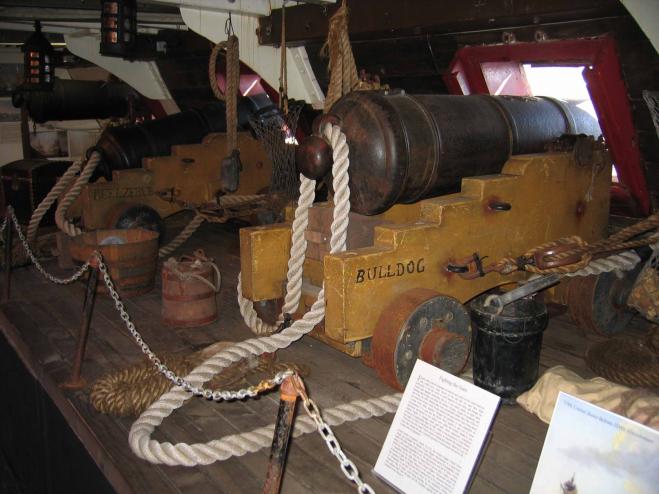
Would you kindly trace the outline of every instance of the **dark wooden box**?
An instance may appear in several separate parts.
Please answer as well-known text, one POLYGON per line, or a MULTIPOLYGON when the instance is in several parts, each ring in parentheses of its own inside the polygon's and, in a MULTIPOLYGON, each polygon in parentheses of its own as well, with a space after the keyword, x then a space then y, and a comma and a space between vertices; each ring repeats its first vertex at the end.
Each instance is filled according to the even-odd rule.
MULTIPOLYGON (((0 170, 2 181, 2 206, 3 212, 7 205, 12 205, 20 222, 24 224, 28 223, 32 213, 72 162, 68 161, 53 161, 42 159, 17 160, 4 166, 0 170)), ((41 225, 54 225, 54 204, 41 221, 41 225)))

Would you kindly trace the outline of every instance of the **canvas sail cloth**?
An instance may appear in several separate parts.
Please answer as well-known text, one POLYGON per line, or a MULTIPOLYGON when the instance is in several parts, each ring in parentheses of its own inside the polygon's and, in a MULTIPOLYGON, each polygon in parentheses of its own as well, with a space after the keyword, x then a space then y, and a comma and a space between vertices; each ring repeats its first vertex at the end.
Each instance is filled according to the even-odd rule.
POLYGON ((600 377, 587 380, 563 366, 556 366, 546 371, 533 388, 518 397, 516 402, 526 410, 536 415, 545 423, 550 422, 559 392, 562 391, 571 395, 655 429, 659 431, 659 396, 646 389, 631 389, 625 386, 615 384, 600 377))

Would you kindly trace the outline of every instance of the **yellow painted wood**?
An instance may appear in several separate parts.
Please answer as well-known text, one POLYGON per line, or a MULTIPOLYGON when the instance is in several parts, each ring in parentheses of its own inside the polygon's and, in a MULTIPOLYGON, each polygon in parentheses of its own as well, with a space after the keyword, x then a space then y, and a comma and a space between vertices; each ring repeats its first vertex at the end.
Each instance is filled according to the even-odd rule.
MULTIPOLYGON (((159 193, 163 192, 169 194, 173 191, 175 198, 193 207, 213 202, 220 188, 220 163, 226 154, 226 134, 210 134, 199 144, 172 146, 171 156, 149 157, 144 159, 142 168, 113 172, 113 180, 109 182, 98 182, 84 186, 80 197, 85 228, 92 229, 105 227, 109 214, 114 208, 127 204, 145 204, 155 209, 163 218, 182 210, 181 205, 160 198, 159 193)), ((272 165, 261 144, 245 131, 238 134, 238 145, 241 155, 242 168, 239 187, 235 194, 240 195, 254 194, 266 192, 270 183, 272 172, 272 165)), ((75 203, 69 211, 75 211, 75 203)))
MULTIPOLYGON (((205 138, 203 143, 197 144, 173 146, 171 156, 147 158, 143 160, 143 168, 154 172, 154 188, 156 192, 174 189, 177 199, 192 204, 199 204, 213 201, 219 189, 220 162, 226 155, 226 134, 211 134, 205 138)), ((267 191, 272 173, 272 165, 261 144, 245 131, 238 134, 238 147, 243 168, 240 175, 240 185, 235 195, 253 194, 267 191)))
MULTIPOLYGON (((323 341, 336 341, 335 348, 370 337, 383 309, 395 301, 396 297, 413 288, 427 288, 456 298, 464 303, 484 291, 522 278, 523 273, 505 276, 494 273, 475 280, 465 280, 445 269, 447 263, 465 258, 478 251, 487 264, 508 256, 517 256, 542 243, 570 235, 578 235, 589 242, 605 236, 609 206, 610 165, 594 170, 592 166, 576 165, 571 153, 548 153, 512 157, 506 164, 501 174, 463 179, 461 192, 422 201, 415 205, 394 207, 389 213, 391 223, 376 226, 373 246, 325 256, 323 274, 326 302, 323 341), (512 203, 511 211, 498 212, 488 209, 491 199, 512 203)), ((264 247, 266 229, 258 232, 261 252, 268 257, 269 269, 274 271, 280 287, 284 283, 287 258, 271 252, 280 249, 264 247)), ((320 286, 318 262, 306 261, 304 278, 320 286)), ((261 296, 270 290, 256 288, 261 284, 273 284, 273 274, 253 277, 251 290, 261 296)), ((251 236, 241 233, 241 244, 251 236)), ((243 266, 257 261, 242 259, 243 266)), ((274 296, 280 297, 284 294, 279 291, 274 296)), ((251 254, 241 249, 241 255, 251 254)), ((276 237, 278 244, 284 241, 276 237)))
POLYGON ((264 227, 252 227, 240 229, 240 250, 241 270, 243 294, 251 300, 256 301, 275 299, 284 297, 287 267, 291 243, 291 229, 289 224, 280 224, 264 227))
MULTIPOLYGON (((163 218, 180 211, 181 207, 173 203, 165 202, 154 194, 153 173, 142 169, 131 169, 113 173, 113 181, 101 181, 86 185, 82 189, 79 200, 74 205, 79 204, 77 211, 81 211, 85 228, 90 230, 108 227, 107 223, 110 215, 114 212, 115 208, 131 205, 142 204, 154 208, 163 218)), ((76 215, 76 210, 70 207, 69 214, 76 215)))

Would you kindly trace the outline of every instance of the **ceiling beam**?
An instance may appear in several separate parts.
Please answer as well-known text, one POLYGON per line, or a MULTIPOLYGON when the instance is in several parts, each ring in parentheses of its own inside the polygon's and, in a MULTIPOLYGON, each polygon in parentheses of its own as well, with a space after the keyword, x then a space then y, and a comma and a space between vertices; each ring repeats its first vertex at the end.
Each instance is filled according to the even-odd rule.
MULTIPOLYGON (((26 21, 41 20, 47 22, 88 22, 100 24, 100 19, 101 13, 98 2, 94 9, 59 9, 47 6, 41 7, 14 7, 0 6, 0 17, 4 22, 17 21, 26 21)), ((139 24, 160 24, 185 25, 177 8, 173 13, 157 12, 150 12, 138 11, 137 18, 139 24)))
MULTIPOLYGON (((601 18, 628 14, 618 0, 529 0, 521 1, 499 0, 474 0, 458 2, 454 0, 417 0, 413 3, 396 0, 350 0, 348 4, 349 10, 349 30, 351 39, 373 39, 485 30, 548 23, 601 18)), ((338 7, 338 3, 331 6, 303 5, 286 8, 286 43, 301 44, 323 40, 327 37, 328 20, 338 7)), ((260 44, 278 45, 281 37, 281 9, 271 11, 271 15, 260 19, 258 34, 260 44)))
MULTIPOLYGON (((44 8, 69 9, 99 10, 100 0, 0 0, 0 6, 9 7, 18 7, 27 8, 31 7, 44 8)), ((142 1, 138 1, 138 11, 162 13, 176 13, 178 8, 165 5, 160 5, 153 3, 147 3, 142 1)))

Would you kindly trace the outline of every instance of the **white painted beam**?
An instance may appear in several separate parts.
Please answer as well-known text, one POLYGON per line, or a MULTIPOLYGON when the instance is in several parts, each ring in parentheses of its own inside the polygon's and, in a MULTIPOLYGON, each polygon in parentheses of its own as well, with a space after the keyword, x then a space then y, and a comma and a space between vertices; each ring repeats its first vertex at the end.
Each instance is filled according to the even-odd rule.
POLYGON ((655 51, 659 52, 659 0, 621 0, 621 2, 630 13, 648 38, 654 47, 655 51))
MULTIPOLYGON (((232 22, 234 30, 240 41, 240 59, 257 73, 274 88, 279 88, 280 62, 280 53, 278 48, 259 45, 256 30, 258 26, 258 21, 256 17, 241 15, 232 15, 232 22)), ((288 94, 290 98, 304 100, 317 109, 323 109, 324 96, 311 69, 305 47, 286 48, 287 54, 288 78, 288 94)), ((229 16, 227 13, 193 8, 181 7, 181 16, 188 27, 192 30, 207 38, 215 43, 226 39, 225 29, 225 23, 229 16)))
MULTIPOLYGON (((231 12, 234 14, 250 16, 264 16, 270 14, 271 9, 281 8, 282 4, 286 1, 289 5, 293 3, 292 0, 142 0, 146 3, 163 4, 175 6, 182 8, 202 9, 207 11, 226 12, 231 12)), ((294 3, 314 3, 316 4, 329 3, 336 3, 336 0, 313 0, 307 1, 301 0, 294 3)))
MULTIPOLYGON (((67 48, 70 52, 77 56, 93 63, 113 74, 128 84, 145 97, 158 100, 173 100, 160 74, 156 63, 152 61, 131 61, 116 57, 103 56, 99 53, 100 37, 99 32, 80 31, 75 33, 68 33, 64 35, 67 48)), ((178 110, 169 104, 168 113, 173 113, 178 110)))

